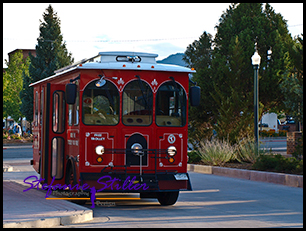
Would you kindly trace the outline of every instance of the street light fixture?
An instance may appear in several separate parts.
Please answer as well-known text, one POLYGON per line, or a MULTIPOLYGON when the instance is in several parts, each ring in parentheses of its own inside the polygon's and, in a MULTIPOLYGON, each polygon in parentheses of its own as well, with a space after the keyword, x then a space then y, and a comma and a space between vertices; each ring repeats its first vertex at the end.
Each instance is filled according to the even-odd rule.
POLYGON ((258 50, 256 50, 251 58, 252 60, 252 65, 255 66, 257 65, 257 69, 260 64, 261 57, 260 56, 257 51, 258 50))
POLYGON ((270 48, 267 52, 267 60, 270 61, 271 59, 272 52, 272 48, 270 46, 270 48))
POLYGON ((257 51, 257 43, 255 43, 255 50, 254 54, 251 58, 253 67, 254 67, 254 129, 255 143, 257 147, 257 151, 258 149, 258 141, 259 137, 258 124, 258 120, 259 96, 258 71, 260 63, 261 58, 257 51))

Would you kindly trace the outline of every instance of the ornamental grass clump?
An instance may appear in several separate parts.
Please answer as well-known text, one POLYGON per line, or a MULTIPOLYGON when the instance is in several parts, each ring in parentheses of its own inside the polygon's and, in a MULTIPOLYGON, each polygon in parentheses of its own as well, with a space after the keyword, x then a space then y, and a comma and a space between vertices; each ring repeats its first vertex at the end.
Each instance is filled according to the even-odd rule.
POLYGON ((260 144, 257 146, 255 143, 255 141, 249 138, 247 138, 245 139, 240 141, 237 146, 237 150, 236 159, 241 163, 246 162, 254 164, 260 156, 266 154, 268 151, 269 150, 260 148, 260 144))
POLYGON ((207 140, 199 142, 199 147, 197 151, 197 153, 201 158, 201 159, 204 163, 204 164, 216 166, 222 166, 233 158, 235 157, 235 146, 230 145, 230 143, 224 140, 220 140, 216 139, 211 141, 207 140))

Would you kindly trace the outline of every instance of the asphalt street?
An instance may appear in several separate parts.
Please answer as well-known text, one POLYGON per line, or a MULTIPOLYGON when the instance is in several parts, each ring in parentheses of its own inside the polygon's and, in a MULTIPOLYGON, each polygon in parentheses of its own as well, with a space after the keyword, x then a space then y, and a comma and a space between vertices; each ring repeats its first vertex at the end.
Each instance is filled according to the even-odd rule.
MULTIPOLYGON (((207 228, 212 227, 216 228, 257 227, 303 227, 303 188, 290 187, 271 183, 266 183, 213 175, 189 172, 193 189, 193 191, 189 191, 181 192, 177 203, 173 206, 161 206, 156 199, 138 199, 139 194, 125 194, 115 195, 122 200, 105 199, 111 196, 103 194, 95 196, 103 199, 97 199, 95 208, 93 209, 94 215, 94 219, 87 222, 72 225, 58 226, 63 228, 74 227, 82 228, 95 227, 105 228, 108 227, 115 228, 119 227, 123 228, 132 227, 153 228, 166 227, 170 228, 197 227, 207 228)), ((29 164, 32 148, 9 148, 4 150, 3 162, 15 166, 16 171, 4 173, 3 180, 14 180, 19 183, 26 177, 36 173, 29 164)), ((88 202, 85 207, 90 209, 91 204, 88 202)), ((54 203, 58 203, 55 199, 54 203)))
MULTIPOLYGON (((303 227, 303 188, 296 188, 268 183, 264 183, 225 177, 190 172, 193 189, 193 191, 181 192, 177 203, 173 206, 162 207, 155 199, 113 201, 109 200, 99 201, 94 209, 94 220, 80 224, 70 225, 60 227, 97 228, 130 228, 134 227, 141 228, 165 228, 185 228, 189 227, 214 228, 247 228, 288 227, 303 227)), ((133 195, 121 195, 121 197, 137 197, 137 193, 133 195)), ((90 204, 84 205, 89 208, 90 204)))
POLYGON ((261 147, 270 150, 270 149, 273 150, 275 152, 283 152, 287 151, 287 142, 286 137, 282 138, 267 138, 258 140, 260 141, 260 143, 261 147))

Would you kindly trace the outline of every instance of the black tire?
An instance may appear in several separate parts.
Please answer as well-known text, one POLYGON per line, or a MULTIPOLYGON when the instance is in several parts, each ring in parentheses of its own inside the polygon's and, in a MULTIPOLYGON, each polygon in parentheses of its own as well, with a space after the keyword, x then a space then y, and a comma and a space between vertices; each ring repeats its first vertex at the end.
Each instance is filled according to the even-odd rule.
MULTIPOLYGON (((71 184, 71 186, 74 186, 75 185, 74 174, 72 167, 70 167, 72 166, 68 167, 68 170, 66 176, 66 180, 65 178, 66 185, 71 184)), ((89 200, 68 200, 70 201, 77 204, 82 205, 83 205, 89 200)), ((78 191, 74 189, 74 190, 71 191, 75 193, 80 192, 81 191, 78 191)), ((80 198, 83 196, 77 196, 80 198)))
POLYGON ((72 186, 75 184, 74 179, 74 175, 73 171, 72 166, 69 166, 66 173, 65 182, 66 185, 70 184, 72 186))
POLYGON ((166 206, 175 204, 177 200, 179 195, 179 191, 174 191, 176 192, 160 192, 157 194, 157 198, 159 202, 162 206, 166 206))

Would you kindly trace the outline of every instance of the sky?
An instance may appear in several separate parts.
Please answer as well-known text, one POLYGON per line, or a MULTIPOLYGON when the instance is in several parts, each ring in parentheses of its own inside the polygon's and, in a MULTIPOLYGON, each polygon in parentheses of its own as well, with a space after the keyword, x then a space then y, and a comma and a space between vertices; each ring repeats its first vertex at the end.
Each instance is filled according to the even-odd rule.
MULTIPOLYGON (((3 6, 3 67, 6 67, 4 59, 8 59, 8 53, 16 49, 34 49, 39 35, 39 30, 40 20, 44 20, 42 16, 49 4, 51 4, 61 21, 61 32, 67 48, 69 52, 71 52, 75 62, 83 59, 92 57, 103 51, 131 51, 153 53, 158 54, 157 60, 163 59, 172 54, 179 53, 184 53, 189 44, 198 39, 204 31, 208 32, 214 36, 216 32, 215 26, 217 25, 220 17, 225 10, 229 8, 230 3, 4 3, 3 6)), ((303 3, 270 3, 276 13, 280 13, 287 22, 289 32, 293 37, 303 33, 303 3)))

